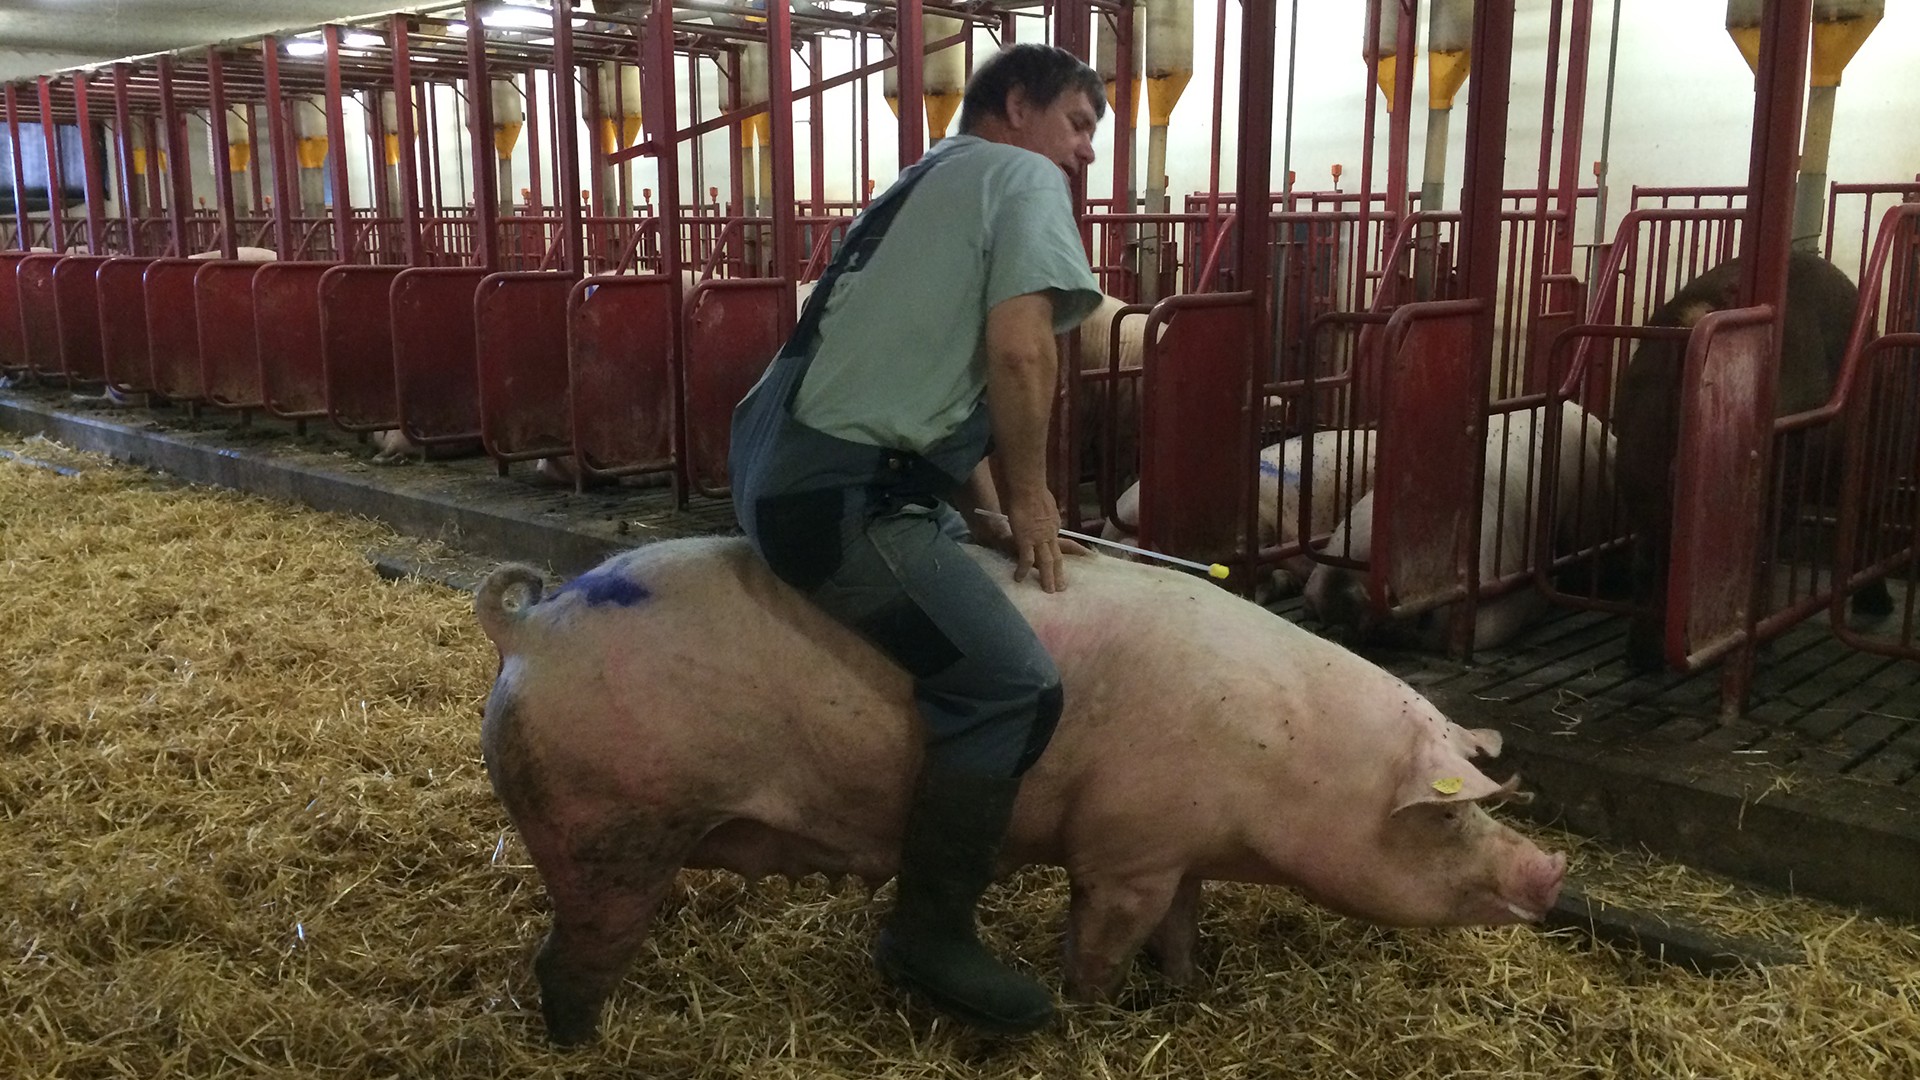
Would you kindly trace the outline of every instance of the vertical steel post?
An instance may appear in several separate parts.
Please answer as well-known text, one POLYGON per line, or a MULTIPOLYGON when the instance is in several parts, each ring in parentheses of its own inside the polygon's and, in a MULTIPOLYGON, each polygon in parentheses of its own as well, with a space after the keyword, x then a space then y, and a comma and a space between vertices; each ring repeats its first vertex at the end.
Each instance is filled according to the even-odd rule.
MULTIPOLYGON (((1399 17, 1396 26, 1396 58, 1392 108, 1389 119, 1389 157, 1386 208, 1386 218, 1396 229, 1407 211, 1413 83, 1417 43, 1416 34, 1417 28, 1418 0, 1382 0, 1399 5, 1399 17)), ((1430 212, 1438 208, 1422 205, 1422 209, 1430 212)))
POLYGON ((259 149, 259 119, 254 103, 248 100, 244 107, 250 142, 252 159, 248 171, 253 213, 259 213, 264 209, 263 172, 261 163, 267 158, 259 149))
POLYGON ((420 179, 414 144, 416 137, 408 19, 405 15, 394 15, 390 21, 390 42, 393 61, 392 90, 396 106, 396 130, 399 146, 397 161, 403 245, 407 266, 421 266, 425 262, 421 232, 420 179))
POLYGON ((100 174, 101 164, 96 157, 92 135, 93 127, 89 108, 86 73, 78 72, 73 76, 74 98, 77 124, 82 146, 83 182, 87 207, 88 249, 90 253, 96 255, 106 254, 105 218, 105 197, 100 174))
POLYGON ((128 101, 130 70, 127 63, 116 63, 113 68, 114 108, 117 135, 116 156, 122 214, 126 230, 126 254, 136 256, 142 253, 140 221, 138 199, 139 189, 136 183, 133 162, 135 150, 132 124, 128 101))
MULTIPOLYGON (((1776 410, 1776 379, 1783 337, 1788 257, 1791 246, 1802 107, 1811 34, 1812 0, 1777 0, 1764 6, 1756 79, 1747 205, 1741 236, 1739 306, 1772 305, 1773 315, 1768 354, 1772 361, 1754 392, 1756 414, 1770 421, 1776 410)), ((1744 638, 1726 659, 1721 680, 1721 715, 1729 718, 1743 712, 1755 670, 1755 628, 1766 591, 1753 567, 1754 593, 1748 604, 1744 638)), ((1771 476, 1772 438, 1760 440, 1761 454, 1756 466, 1763 478, 1771 476)), ((1759 519, 1729 524, 1734 528, 1765 529, 1764 505, 1759 519)))
POLYGON ((525 126, 524 131, 528 147, 529 192, 527 210, 528 216, 543 214, 545 207, 544 190, 542 182, 541 139, 539 117, 538 72, 529 66, 525 74, 524 104, 525 126))
POLYGON ((582 246, 583 219, 579 174, 577 97, 574 91, 576 76, 571 22, 572 0, 552 0, 554 44, 552 56, 555 153, 554 169, 561 231, 561 272, 573 274, 585 274, 582 246))
POLYGON ((480 0, 466 0, 468 84, 467 90, 470 155, 473 166, 474 234, 473 260, 476 266, 495 272, 499 265, 497 230, 499 217, 498 170, 492 134, 492 86, 488 72, 484 26, 481 18, 480 0))
POLYGON ((30 216, 26 206, 24 170, 24 147, 20 134, 18 97, 15 85, 9 82, 4 89, 7 126, 12 149, 12 179, 13 207, 16 223, 18 248, 23 251, 31 247, 30 226, 30 216))
MULTIPOLYGON (((1479 414, 1485 414, 1494 346, 1501 240, 1500 219, 1511 79, 1514 0, 1479 0, 1474 9, 1472 52, 1475 68, 1469 95, 1460 233, 1462 241, 1461 272, 1465 298, 1481 301, 1482 307, 1473 319, 1474 383, 1461 391, 1478 394, 1479 414)), ((1478 559, 1482 515, 1467 512, 1462 547, 1456 554, 1466 573, 1467 602, 1458 605, 1451 644, 1456 655, 1465 656, 1471 651, 1474 607, 1479 588, 1478 559)), ((1482 458, 1475 457, 1475 468, 1483 467, 1482 458)))
MULTIPOLYGON (((809 106, 811 214, 816 217, 825 216, 825 139, 823 118, 825 111, 825 91, 812 96, 809 106)), ((809 39, 809 55, 813 81, 818 82, 824 79, 824 60, 821 36, 817 31, 809 39)))
MULTIPOLYGON (((190 165, 188 158, 185 117, 177 107, 174 97, 172 57, 163 54, 158 61, 158 74, 161 104, 161 121, 166 131, 166 147, 170 185, 168 213, 171 235, 171 252, 176 258, 191 255, 188 217, 192 196, 190 165)), ((150 165, 157 174, 157 157, 160 148, 154 140, 149 141, 149 152, 156 157, 150 165)))
POLYGON ((899 117, 899 168, 903 171, 923 155, 925 148, 925 133, 923 95, 924 35, 921 0, 897 0, 896 61, 898 65, 899 117))
MULTIPOLYGON (((772 199, 772 263, 774 277, 789 277, 795 274, 796 218, 794 165, 791 13, 789 4, 772 2, 767 8, 769 102, 772 167, 772 191, 762 195, 772 199)), ((780 294, 783 325, 791 325, 794 319, 791 291, 780 294)))
POLYGON ((1121 0, 1115 19, 1115 82, 1112 191, 1117 212, 1130 215, 1136 211, 1133 159, 1133 144, 1137 121, 1133 101, 1136 84, 1134 65, 1136 35, 1145 35, 1145 25, 1136 25, 1134 0, 1121 0))
POLYGON ((1261 359, 1269 354, 1267 340, 1271 325, 1271 301, 1269 286, 1269 249, 1270 215, 1267 211, 1271 184, 1271 157, 1274 75, 1275 0, 1243 0, 1242 49, 1239 93, 1241 116, 1236 182, 1240 236, 1240 288, 1252 292, 1255 309, 1253 338, 1254 352, 1248 357, 1249 375, 1265 368, 1261 359))
MULTIPOLYGON (((346 145, 342 101, 344 93, 340 55, 341 35, 339 25, 329 24, 322 30, 325 47, 326 121, 329 142, 332 185, 332 215, 334 223, 336 256, 341 263, 354 262, 349 176, 346 163, 346 145)), ((475 22, 475 35, 479 24, 475 22)))
MULTIPOLYGON (((1350 296, 1349 307, 1353 310, 1366 310, 1365 283, 1374 267, 1375 248, 1370 240, 1372 173, 1375 141, 1379 55, 1374 43, 1378 41, 1382 6, 1399 0, 1367 0, 1367 12, 1364 31, 1366 47, 1365 104, 1363 110, 1363 148, 1361 152, 1360 192, 1354 242, 1356 269, 1349 277, 1350 296)), ((1376 288, 1383 292, 1393 285, 1383 279, 1376 288)), ((1245 217, 1249 208, 1243 201, 1240 214, 1245 217)), ((1413 58, 1407 57, 1400 66, 1410 65, 1413 58)), ((1421 211, 1430 211, 1434 208, 1422 204, 1421 211)), ((1383 257, 1380 271, 1385 269, 1383 257)))
POLYGON ((281 260, 295 258, 292 219, 298 211, 297 177, 298 163, 292 143, 293 135, 288 119, 287 100, 282 88, 279 65, 279 43, 276 37, 268 36, 263 41, 263 69, 267 107, 268 135, 274 179, 274 224, 275 250, 281 260))
POLYGON ((220 224, 222 257, 228 259, 237 258, 237 247, 231 165, 229 150, 223 63, 217 47, 209 47, 207 52, 210 130, 210 147, 216 191, 216 202, 220 224))
POLYGON ((49 245, 53 252, 66 252, 65 208, 63 194, 63 180, 60 169, 57 128, 53 119, 51 76, 39 76, 38 81, 39 101, 43 135, 46 151, 49 203, 49 245))
MULTIPOLYGON (((667 276, 669 293, 674 309, 675 342, 683 339, 679 323, 684 314, 681 274, 679 164, 679 141, 675 103, 675 53, 671 4, 655 3, 648 15, 639 58, 642 68, 642 124, 657 160, 657 181, 660 197, 656 213, 662 249, 662 272, 667 276)), ((677 346, 673 351, 672 374, 676 422, 673 426, 674 480, 676 504, 684 507, 690 490, 687 385, 682 354, 677 346)))
MULTIPOLYGON (((1593 0, 1567 0, 1572 6, 1567 79, 1567 99, 1565 105, 1557 200, 1562 216, 1556 224, 1551 268, 1556 275, 1571 273, 1575 242, 1575 214, 1579 190, 1581 157, 1591 42, 1593 0)), ((1549 295, 1557 310, 1572 299, 1549 295)))

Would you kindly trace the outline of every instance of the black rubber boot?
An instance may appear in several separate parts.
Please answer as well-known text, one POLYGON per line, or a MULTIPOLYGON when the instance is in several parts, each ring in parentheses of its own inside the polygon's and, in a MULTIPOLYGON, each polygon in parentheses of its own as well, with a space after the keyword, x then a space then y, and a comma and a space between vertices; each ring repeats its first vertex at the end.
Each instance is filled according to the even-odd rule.
POLYGON ((874 963, 891 983, 917 993, 937 1008, 970 1025, 999 1034, 1023 1034, 1044 1027, 1053 1017, 1052 996, 1042 985, 1005 967, 979 942, 975 930, 975 905, 992 877, 996 857, 1010 819, 1020 780, 971 774, 929 765, 921 774, 908 816, 897 883, 896 905, 875 942, 874 963))

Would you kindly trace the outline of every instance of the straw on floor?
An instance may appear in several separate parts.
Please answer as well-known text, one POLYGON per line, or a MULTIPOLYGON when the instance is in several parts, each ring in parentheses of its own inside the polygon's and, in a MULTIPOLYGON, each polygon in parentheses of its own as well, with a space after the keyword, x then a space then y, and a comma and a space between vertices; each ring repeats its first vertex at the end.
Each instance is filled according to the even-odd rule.
MULTIPOLYGON (((545 925, 542 887, 489 791, 477 747, 477 717, 495 665, 463 594, 425 583, 380 581, 363 554, 391 536, 373 524, 175 484, 41 442, 1 439, 0 529, 0 1078, 473 1077, 1530 1077, 1909 1078, 1920 1075, 1920 937, 1913 929, 1805 901, 1755 893, 1679 867, 1542 832, 1543 843, 1574 850, 1574 872, 1593 894, 1745 936, 1787 938, 1807 948, 1807 964, 1704 978, 1562 932, 1381 930, 1325 914, 1284 891, 1212 885, 1203 922, 1202 985, 1176 991, 1142 964, 1116 1007, 1069 1007, 1053 1031, 1006 1044, 961 1032, 886 992, 868 967, 867 944, 883 902, 815 880, 748 887, 728 874, 686 873, 591 1049, 563 1054, 545 1045, 529 963, 545 925)), ((1065 889, 1058 872, 1033 868, 995 892, 986 917, 992 942, 1054 985, 1065 889)))

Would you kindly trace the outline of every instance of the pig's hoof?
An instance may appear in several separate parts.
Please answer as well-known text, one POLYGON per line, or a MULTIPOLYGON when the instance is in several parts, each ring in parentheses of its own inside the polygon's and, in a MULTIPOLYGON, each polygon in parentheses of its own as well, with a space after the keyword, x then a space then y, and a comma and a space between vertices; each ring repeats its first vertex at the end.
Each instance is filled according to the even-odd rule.
POLYGON ((1861 588, 1851 599, 1851 609, 1854 615, 1874 619, 1883 618, 1893 613, 1894 603, 1884 580, 1877 580, 1861 588))
POLYGON ((541 1005, 549 1039, 556 1046, 564 1048, 580 1047, 592 1043, 597 1037, 599 1005, 589 1005, 574 995, 543 992, 541 1005))

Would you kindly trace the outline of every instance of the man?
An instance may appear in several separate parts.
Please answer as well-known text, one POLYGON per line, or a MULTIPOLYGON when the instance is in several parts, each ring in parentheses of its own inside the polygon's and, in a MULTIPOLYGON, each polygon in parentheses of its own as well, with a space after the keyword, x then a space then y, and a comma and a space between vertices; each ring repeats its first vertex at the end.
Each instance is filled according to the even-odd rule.
POLYGON ((746 534, 777 574, 884 650, 912 674, 927 750, 905 823, 896 904, 875 944, 875 962, 885 976, 966 1022, 1003 1034, 1035 1030, 1052 1019, 1049 991, 1003 966, 977 942, 973 909, 992 876, 1022 776, 1043 751, 1062 710, 1058 673, 1032 630, 990 577, 956 545, 967 534, 1011 551, 1021 583, 1032 573, 1048 593, 1065 587, 1058 509, 1046 483, 1046 445, 1058 363, 1055 340, 1091 312, 1101 299, 1073 219, 1064 172, 1093 162, 1092 137, 1106 106, 1096 72, 1060 49, 1021 43, 990 58, 968 82, 958 135, 940 142, 861 215, 809 303, 789 343, 734 413, 730 466, 736 510, 746 534), (973 512, 1004 507, 1005 523, 973 512))

